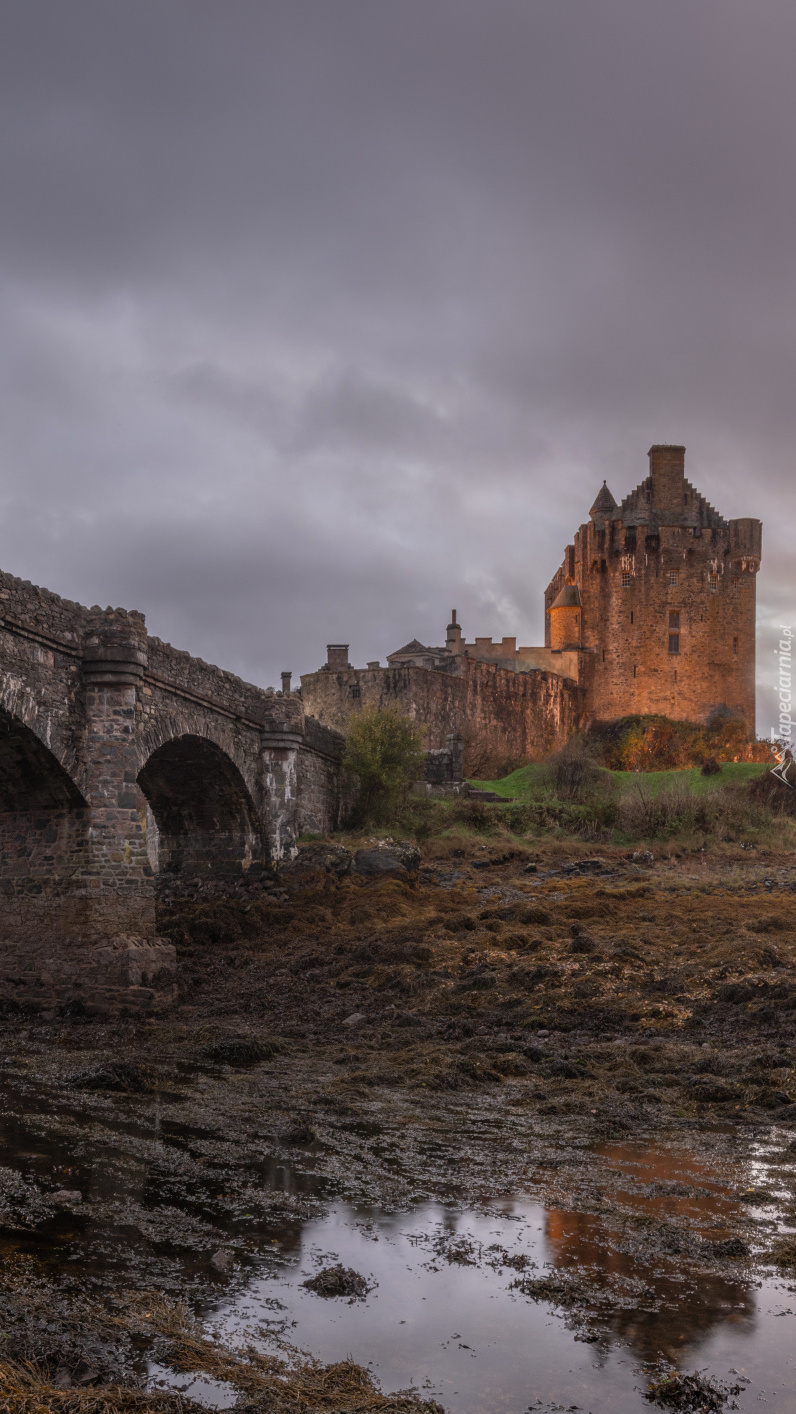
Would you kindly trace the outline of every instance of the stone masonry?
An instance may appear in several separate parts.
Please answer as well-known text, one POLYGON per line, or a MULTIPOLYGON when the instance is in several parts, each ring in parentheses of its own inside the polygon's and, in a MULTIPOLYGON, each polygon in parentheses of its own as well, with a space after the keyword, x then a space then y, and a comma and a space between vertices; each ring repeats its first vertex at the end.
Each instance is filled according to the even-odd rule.
POLYGON ((155 906, 158 883, 168 879, 171 893, 209 880, 215 885, 255 879, 267 868, 292 854, 300 831, 325 831, 339 824, 342 737, 307 716, 297 693, 262 690, 147 635, 144 617, 135 611, 88 609, 0 572, 0 976, 4 998, 48 1007, 78 1000, 107 1008, 151 1006, 169 1000, 174 990, 175 949, 156 935, 155 906))
POLYGON ((529 760, 537 760, 562 746, 578 725, 579 700, 576 682, 546 671, 518 673, 490 663, 461 656, 445 667, 430 669, 414 665, 326 670, 301 676, 304 709, 329 726, 344 733, 350 720, 363 710, 396 707, 425 729, 425 749, 432 754, 448 749, 450 733, 458 732, 463 740, 463 774, 486 778, 529 760))

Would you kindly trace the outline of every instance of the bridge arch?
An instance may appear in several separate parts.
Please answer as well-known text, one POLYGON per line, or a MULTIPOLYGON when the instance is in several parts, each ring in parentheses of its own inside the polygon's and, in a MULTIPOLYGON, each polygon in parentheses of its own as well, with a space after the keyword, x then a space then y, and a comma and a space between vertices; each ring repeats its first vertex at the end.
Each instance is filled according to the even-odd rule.
POLYGON ((86 800, 67 771, 31 728, 4 707, 0 707, 0 908, 2 915, 0 954, 0 988, 7 1000, 28 993, 31 976, 43 952, 43 942, 53 934, 69 937, 75 921, 75 893, 87 863, 89 812, 86 800))
POLYGON ((138 773, 138 783, 147 804, 147 848, 153 869, 160 875, 233 879, 246 876, 253 866, 261 866, 267 858, 267 849, 257 808, 239 767, 218 744, 204 736, 189 732, 171 737, 153 750, 138 773))
POLYGON ((0 812, 57 811, 68 812, 87 808, 87 802, 71 777, 58 759, 29 725, 0 705, 0 812))

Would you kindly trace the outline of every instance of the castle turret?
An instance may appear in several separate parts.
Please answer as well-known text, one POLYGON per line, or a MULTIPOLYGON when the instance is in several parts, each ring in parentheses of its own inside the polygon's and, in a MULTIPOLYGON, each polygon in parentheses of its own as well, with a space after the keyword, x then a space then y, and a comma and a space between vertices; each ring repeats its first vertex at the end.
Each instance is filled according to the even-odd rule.
POLYGON ((580 647, 580 630, 581 602, 577 584, 568 583, 563 586, 550 607, 550 647, 555 651, 580 647))
POLYGON ((604 479, 602 486, 589 512, 591 520, 601 523, 608 519, 612 519, 614 514, 618 509, 617 504, 604 479))

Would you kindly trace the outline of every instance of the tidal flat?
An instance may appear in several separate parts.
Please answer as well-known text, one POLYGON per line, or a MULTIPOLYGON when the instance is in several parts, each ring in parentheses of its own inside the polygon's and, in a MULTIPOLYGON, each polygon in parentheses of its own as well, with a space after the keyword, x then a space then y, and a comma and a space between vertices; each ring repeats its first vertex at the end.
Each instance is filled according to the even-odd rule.
POLYGON ((232 899, 203 894, 162 905, 162 929, 178 946, 181 994, 171 1011, 155 1017, 102 1018, 68 1006, 63 1014, 5 1013, 2 1074, 0 1407, 13 1411, 63 1410, 410 1411, 511 1414, 559 1408, 624 1413, 649 1407, 796 1411, 794 1326, 796 1306, 796 860, 738 849, 650 854, 566 843, 543 849, 434 841, 417 870, 361 880, 340 874, 333 846, 309 845, 269 892, 232 899))

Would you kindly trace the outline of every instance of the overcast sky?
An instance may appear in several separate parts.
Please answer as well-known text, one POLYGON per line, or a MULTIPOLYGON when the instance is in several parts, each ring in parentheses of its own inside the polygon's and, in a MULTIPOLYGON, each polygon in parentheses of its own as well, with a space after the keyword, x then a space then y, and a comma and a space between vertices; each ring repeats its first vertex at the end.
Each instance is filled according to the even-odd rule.
MULTIPOLYGON (((758 515, 764 522, 764 562, 758 585, 760 678, 769 680, 777 622, 796 623, 794 454, 796 450, 796 9, 788 0, 55 0, 0 0, 0 566, 74 599, 143 609, 150 631, 263 685, 320 666, 327 641, 350 641, 352 662, 381 658, 412 637, 437 644, 454 604, 467 632, 542 642, 542 592, 605 476, 618 500, 645 476, 651 442, 686 442, 688 476, 725 516, 758 515)), ((763 684, 757 729, 773 726, 773 692, 763 684)))

